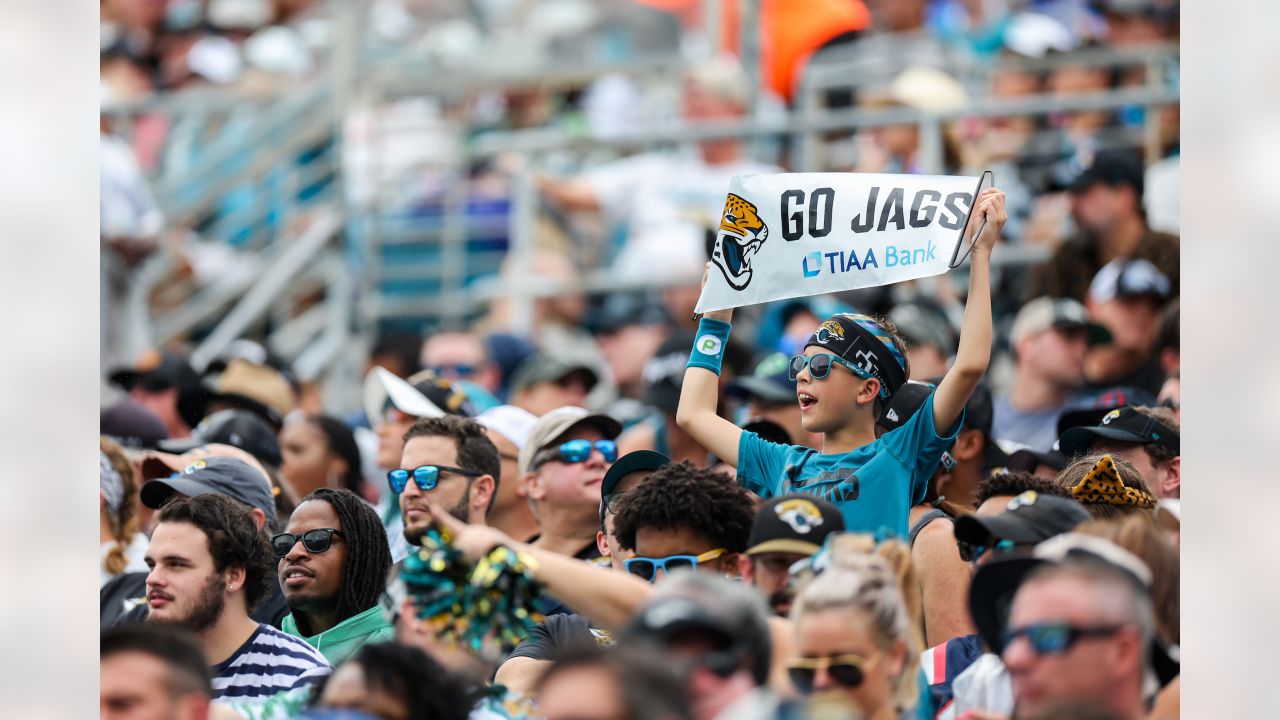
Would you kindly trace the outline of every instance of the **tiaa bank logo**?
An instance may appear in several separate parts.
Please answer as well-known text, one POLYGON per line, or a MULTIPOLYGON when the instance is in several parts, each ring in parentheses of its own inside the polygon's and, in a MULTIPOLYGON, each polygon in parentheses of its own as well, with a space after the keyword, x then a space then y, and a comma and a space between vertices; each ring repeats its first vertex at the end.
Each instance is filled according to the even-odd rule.
POLYGON ((804 278, 810 278, 818 276, 821 270, 822 253, 817 251, 807 254, 802 260, 802 267, 804 278))

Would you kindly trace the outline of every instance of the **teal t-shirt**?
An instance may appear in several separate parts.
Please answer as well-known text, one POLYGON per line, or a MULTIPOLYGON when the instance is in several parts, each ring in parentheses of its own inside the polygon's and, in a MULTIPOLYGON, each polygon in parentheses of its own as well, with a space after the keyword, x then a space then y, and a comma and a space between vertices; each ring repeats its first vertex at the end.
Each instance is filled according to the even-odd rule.
POLYGON ((963 412, 946 436, 938 436, 933 420, 933 392, 919 410, 903 425, 869 444, 843 454, 823 454, 811 448, 770 443, 751 432, 742 432, 738 452, 738 481, 747 489, 764 498, 796 492, 814 495, 834 504, 842 511, 848 531, 874 533, 886 528, 905 541, 908 534, 909 508, 923 500, 930 480, 944 452, 955 439, 963 420, 963 412))

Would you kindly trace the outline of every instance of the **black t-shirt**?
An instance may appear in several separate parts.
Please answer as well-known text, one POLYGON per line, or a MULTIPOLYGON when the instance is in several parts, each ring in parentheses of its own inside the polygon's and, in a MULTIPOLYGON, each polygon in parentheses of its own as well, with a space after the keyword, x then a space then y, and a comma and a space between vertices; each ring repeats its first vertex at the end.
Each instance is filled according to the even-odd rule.
MULTIPOLYGON (((100 593, 100 626, 102 630, 126 622, 145 620, 148 613, 146 599, 146 572, 123 573, 102 586, 100 593)), ((256 621, 279 629, 284 618, 290 612, 277 582, 271 582, 269 595, 249 615, 256 621)))
POLYGON ((528 638, 513 650, 508 659, 514 657, 526 657, 538 660, 550 660, 568 650, 583 647, 606 647, 614 644, 614 638, 609 631, 591 627, 585 617, 577 614, 558 614, 546 617, 544 622, 536 627, 528 638))

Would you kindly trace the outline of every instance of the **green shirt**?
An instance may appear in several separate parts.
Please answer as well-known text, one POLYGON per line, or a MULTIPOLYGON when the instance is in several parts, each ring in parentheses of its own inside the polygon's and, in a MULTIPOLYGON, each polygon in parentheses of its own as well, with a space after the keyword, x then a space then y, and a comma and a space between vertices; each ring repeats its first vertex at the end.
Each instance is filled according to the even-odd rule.
POLYGON ((394 640, 394 629, 387 621, 380 605, 375 605, 367 610, 349 618, 326 631, 310 637, 302 637, 292 613, 283 619, 281 627, 283 632, 300 638, 321 652, 332 665, 336 666, 350 657, 365 644, 394 640))

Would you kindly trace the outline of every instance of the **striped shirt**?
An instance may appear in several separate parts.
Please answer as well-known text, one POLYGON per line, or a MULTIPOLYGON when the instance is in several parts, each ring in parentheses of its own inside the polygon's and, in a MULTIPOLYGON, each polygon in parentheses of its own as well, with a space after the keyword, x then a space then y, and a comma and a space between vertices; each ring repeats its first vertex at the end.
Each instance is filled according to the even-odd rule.
POLYGON ((300 638, 288 635, 268 625, 261 624, 251 637, 228 659, 212 668, 214 700, 239 704, 253 704, 264 703, 279 694, 306 690, 331 672, 331 665, 321 653, 300 638))

